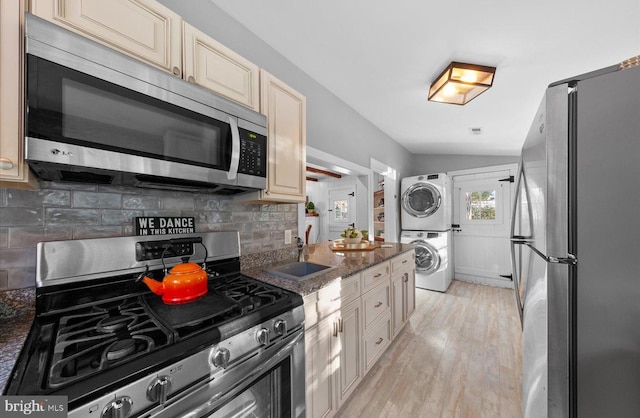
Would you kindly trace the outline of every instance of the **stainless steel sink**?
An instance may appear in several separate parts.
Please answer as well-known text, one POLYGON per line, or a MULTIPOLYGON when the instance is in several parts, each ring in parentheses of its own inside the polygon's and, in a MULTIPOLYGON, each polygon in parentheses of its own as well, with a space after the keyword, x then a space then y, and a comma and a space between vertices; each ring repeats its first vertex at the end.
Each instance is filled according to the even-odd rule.
POLYGON ((335 267, 318 264, 310 262, 296 262, 265 270, 269 273, 288 280, 303 281, 316 277, 327 272, 335 267))

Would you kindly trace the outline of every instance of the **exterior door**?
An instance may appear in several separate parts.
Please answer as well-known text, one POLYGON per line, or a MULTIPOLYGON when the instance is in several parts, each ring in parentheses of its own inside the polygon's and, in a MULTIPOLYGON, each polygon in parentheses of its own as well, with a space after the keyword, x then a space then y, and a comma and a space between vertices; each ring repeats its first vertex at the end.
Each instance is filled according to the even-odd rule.
POLYGON ((503 287, 514 287, 511 279, 510 232, 513 181, 517 169, 517 165, 508 165, 451 175, 453 179, 453 239, 455 272, 453 276, 457 279, 503 287))
POLYGON ((340 234, 348 227, 355 225, 356 221, 356 210, 355 185, 349 185, 329 190, 328 212, 329 214, 328 220, 329 228, 329 240, 341 239, 340 234))

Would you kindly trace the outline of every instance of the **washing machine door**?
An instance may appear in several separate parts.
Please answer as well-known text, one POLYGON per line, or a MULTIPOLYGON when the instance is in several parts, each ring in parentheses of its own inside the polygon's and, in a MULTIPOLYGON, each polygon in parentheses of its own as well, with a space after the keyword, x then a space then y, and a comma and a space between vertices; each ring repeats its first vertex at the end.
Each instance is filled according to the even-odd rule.
POLYGON ((416 245, 415 251, 416 253, 416 271, 423 274, 431 274, 435 272, 440 268, 441 260, 438 250, 434 246, 423 240, 415 240, 410 243, 416 245))
POLYGON ((437 187, 429 183, 417 183, 407 188, 402 197, 402 206, 404 210, 413 216, 420 218, 427 217, 435 213, 441 205, 442 201, 442 197, 437 187))

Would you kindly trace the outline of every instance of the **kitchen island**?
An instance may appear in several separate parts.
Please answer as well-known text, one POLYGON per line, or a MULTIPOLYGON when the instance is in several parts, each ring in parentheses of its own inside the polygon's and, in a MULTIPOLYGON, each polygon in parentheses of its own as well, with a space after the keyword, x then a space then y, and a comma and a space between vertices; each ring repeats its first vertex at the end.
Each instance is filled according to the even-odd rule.
MULTIPOLYGON (((415 246, 410 244, 390 243, 385 243, 386 247, 379 247, 373 250, 363 251, 332 251, 330 247, 331 242, 327 241, 306 246, 303 251, 304 261, 334 267, 323 274, 304 281, 296 281, 282 278, 269 273, 266 271, 276 266, 264 266, 243 270, 242 273, 257 279, 300 294, 304 296, 311 294, 340 280, 355 274, 405 253, 413 250, 415 246)), ((286 264, 296 261, 292 260, 281 264, 286 264)))
POLYGON ((351 395, 362 380, 389 347, 415 310, 415 253, 413 245, 393 243, 367 251, 332 251, 330 241, 307 246, 303 255, 304 261, 332 267, 323 273, 318 273, 303 281, 278 277, 268 272, 273 266, 243 270, 244 274, 303 295, 305 315, 306 416, 312 418, 333 416, 351 395))

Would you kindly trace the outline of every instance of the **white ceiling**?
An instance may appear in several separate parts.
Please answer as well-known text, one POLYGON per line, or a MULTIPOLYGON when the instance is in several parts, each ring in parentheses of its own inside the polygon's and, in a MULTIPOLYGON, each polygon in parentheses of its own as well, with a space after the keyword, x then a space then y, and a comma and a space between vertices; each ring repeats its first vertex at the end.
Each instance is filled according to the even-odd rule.
POLYGON ((527 1, 499 0, 475 1, 469 0, 435 1, 413 0, 211 0, 217 5, 412 153, 431 154, 517 155, 547 85, 555 81, 615 64, 640 52, 640 0, 531 0, 527 1), (451 60, 498 67, 493 87, 464 107, 426 101, 429 85, 451 60), (471 135, 470 128, 482 127, 483 135, 471 135))

